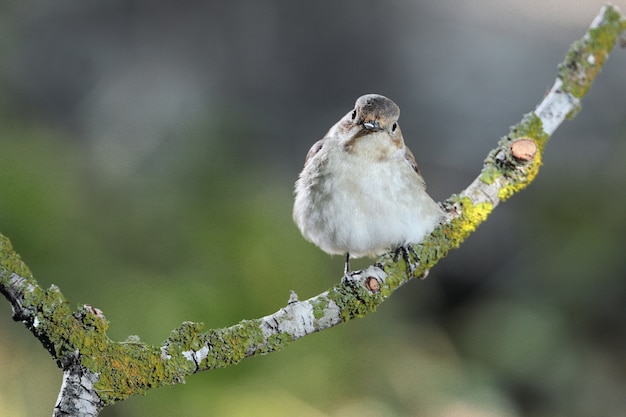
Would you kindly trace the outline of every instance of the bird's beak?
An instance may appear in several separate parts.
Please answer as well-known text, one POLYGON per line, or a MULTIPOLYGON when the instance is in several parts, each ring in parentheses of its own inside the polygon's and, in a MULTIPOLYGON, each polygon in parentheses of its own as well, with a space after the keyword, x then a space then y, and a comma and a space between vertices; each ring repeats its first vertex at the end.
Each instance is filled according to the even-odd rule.
POLYGON ((382 128, 377 120, 373 120, 371 121, 367 121, 363 123, 364 128, 368 130, 373 130, 375 131, 382 130, 382 128))

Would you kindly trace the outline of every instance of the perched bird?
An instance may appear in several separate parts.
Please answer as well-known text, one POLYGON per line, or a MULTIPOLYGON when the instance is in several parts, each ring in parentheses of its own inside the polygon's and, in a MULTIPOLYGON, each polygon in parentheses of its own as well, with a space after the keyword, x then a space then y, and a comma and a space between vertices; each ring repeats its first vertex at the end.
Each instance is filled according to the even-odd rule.
POLYGON ((392 249, 419 242, 439 224, 443 217, 443 209, 426 193, 425 184, 412 153, 405 144, 398 122, 400 111, 398 106, 389 98, 376 94, 368 94, 358 98, 354 107, 328 131, 324 138, 315 143, 307 154, 304 167, 295 185, 294 220, 304 237, 329 254, 346 254, 345 274, 349 272, 349 257, 377 256, 392 249))

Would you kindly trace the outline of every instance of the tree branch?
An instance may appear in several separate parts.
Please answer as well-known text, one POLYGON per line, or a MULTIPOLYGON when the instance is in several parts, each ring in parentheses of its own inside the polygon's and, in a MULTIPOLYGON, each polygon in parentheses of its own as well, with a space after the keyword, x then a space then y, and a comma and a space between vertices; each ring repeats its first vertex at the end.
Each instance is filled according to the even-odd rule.
POLYGON ((54 412, 54 416, 97 416, 103 407, 155 387, 183 382, 187 376, 201 371, 233 365, 247 357, 280 350, 301 337, 371 313, 394 291, 411 278, 425 276, 429 269, 465 240, 498 204, 527 186, 538 174, 543 150, 550 136, 566 118, 571 118, 580 110, 580 103, 622 32, 626 29, 626 20, 614 7, 606 6, 594 20, 588 32, 571 47, 561 65, 554 85, 534 111, 524 116, 487 156, 480 175, 461 193, 452 196, 442 203, 447 213, 447 221, 408 253, 395 252, 384 255, 378 262, 364 270, 354 272, 328 291, 301 302, 293 292, 286 306, 273 314, 254 320, 245 320, 228 328, 205 330, 202 323, 186 322, 172 332, 162 346, 146 345, 134 336, 123 342, 114 342, 105 335, 109 324, 101 311, 86 304, 74 312, 57 287, 53 286, 46 291, 39 286, 6 237, 0 235, 0 290, 12 305, 14 320, 23 322, 50 353, 64 373, 62 388, 54 412))

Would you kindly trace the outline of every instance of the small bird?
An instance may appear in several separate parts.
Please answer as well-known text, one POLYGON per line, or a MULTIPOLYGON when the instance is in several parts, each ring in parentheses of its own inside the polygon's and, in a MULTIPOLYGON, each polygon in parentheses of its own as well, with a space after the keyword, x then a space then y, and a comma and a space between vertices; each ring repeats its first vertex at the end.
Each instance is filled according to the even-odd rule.
POLYGON ((350 272, 349 262, 351 258, 380 255, 392 249, 419 242, 442 221, 444 213, 437 203, 427 194, 424 182, 413 154, 405 144, 398 122, 400 108, 387 97, 376 94, 368 94, 357 98, 354 108, 335 124, 324 137, 313 145, 307 154, 304 166, 295 185, 295 198, 293 218, 304 237, 327 253, 345 255, 345 276, 350 272))

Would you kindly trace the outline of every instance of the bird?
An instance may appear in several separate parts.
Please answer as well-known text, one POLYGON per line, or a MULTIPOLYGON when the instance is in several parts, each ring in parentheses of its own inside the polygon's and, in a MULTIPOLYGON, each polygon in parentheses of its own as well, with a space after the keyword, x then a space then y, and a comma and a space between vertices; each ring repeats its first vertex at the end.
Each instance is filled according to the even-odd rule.
POLYGON ((378 256, 393 249, 406 249, 410 243, 418 243, 444 219, 443 209, 427 194, 425 183, 413 154, 405 144, 398 122, 401 109, 390 99, 380 94, 366 94, 356 100, 354 108, 333 125, 323 138, 315 143, 307 153, 304 166, 295 184, 293 219, 305 239, 313 243, 327 254, 345 254, 344 277, 350 273, 350 258, 378 256))

